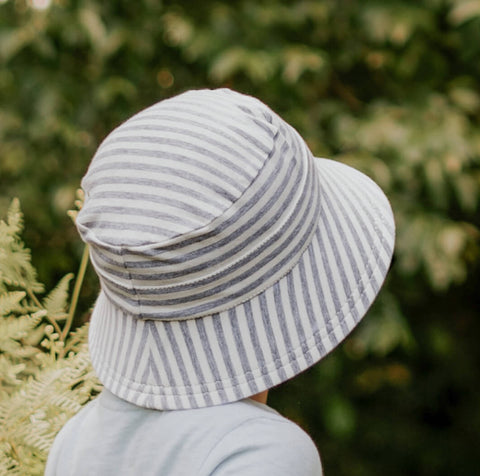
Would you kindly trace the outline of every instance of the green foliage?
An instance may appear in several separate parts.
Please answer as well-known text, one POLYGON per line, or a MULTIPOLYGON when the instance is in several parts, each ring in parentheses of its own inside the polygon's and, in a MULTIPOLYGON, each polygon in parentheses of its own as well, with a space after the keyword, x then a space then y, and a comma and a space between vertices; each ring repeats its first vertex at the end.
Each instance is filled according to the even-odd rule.
MULTIPOLYGON (((64 216, 98 143, 114 127, 142 107, 189 88, 228 86, 261 98, 296 127, 307 140, 314 154, 341 160, 362 169, 380 184, 392 202, 397 224, 397 244, 393 267, 379 300, 345 346, 312 370, 272 394, 273 405, 308 428, 320 446, 328 475, 471 475, 476 471, 476 457, 468 452, 479 442, 480 414, 477 403, 480 355, 475 337, 479 333, 480 179, 480 8, 477 0, 311 0, 159 1, 152 0, 95 2, 91 0, 52 0, 46 9, 31 8, 40 0, 4 0, 0 5, 0 210, 5 215, 12 196, 20 196, 29 225, 25 234, 42 281, 50 289, 81 262, 82 250, 75 231, 64 216)), ((0 279, 1 305, 15 316, 46 311, 34 333, 52 319, 63 328, 43 336, 46 355, 55 354, 72 322, 71 306, 62 307, 68 276, 50 297, 37 304, 30 297, 41 290, 24 247, 13 252, 4 244, 9 255, 0 255, 0 272, 9 267, 10 284, 0 279), (29 289, 13 283, 28 283, 29 289)), ((97 284, 90 273, 79 296, 79 308, 87 309, 97 292, 97 284)), ((0 239, 19 244, 12 216, 10 235, 1 228, 0 239)), ((3 374, 16 381, 16 365, 29 365, 26 358, 3 374)))
POLYGON ((41 475, 53 439, 65 422, 99 391, 99 384, 93 374, 88 355, 86 343, 88 325, 83 326, 68 334, 68 316, 66 312, 68 300, 68 285, 74 275, 66 275, 41 303, 35 295, 44 288, 36 281, 36 273, 30 261, 30 255, 20 238, 23 220, 18 201, 14 200, 9 210, 7 221, 0 221, 0 255, 2 259, 0 281, 0 475, 41 475))
POLYGON ((8 211, 8 215, 7 222, 0 221, 0 245, 1 247, 0 260, 1 273, 0 278, 0 285, 2 290, 6 289, 5 285, 13 285, 25 289, 29 292, 43 292, 43 286, 37 282, 36 272, 30 262, 31 258, 29 250, 25 249, 24 244, 19 240, 19 235, 23 227, 23 218, 19 206, 18 200, 14 200, 8 211))

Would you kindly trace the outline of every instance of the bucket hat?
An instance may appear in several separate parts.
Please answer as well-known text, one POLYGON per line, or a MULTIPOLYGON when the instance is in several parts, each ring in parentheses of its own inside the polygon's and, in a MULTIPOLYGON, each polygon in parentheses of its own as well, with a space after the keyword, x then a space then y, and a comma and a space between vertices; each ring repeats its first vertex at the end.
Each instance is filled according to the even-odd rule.
POLYGON ((139 406, 158 409, 183 409, 209 406, 240 400, 281 383, 313 365, 339 344, 359 322, 377 295, 388 271, 394 244, 394 222, 389 202, 378 186, 367 176, 339 162, 314 157, 299 133, 259 100, 227 89, 193 90, 162 101, 133 116, 110 133, 98 149, 82 182, 86 200, 76 222, 82 239, 90 245, 90 256, 102 288, 93 310, 89 333, 89 348, 94 369, 104 386, 117 396, 139 406))

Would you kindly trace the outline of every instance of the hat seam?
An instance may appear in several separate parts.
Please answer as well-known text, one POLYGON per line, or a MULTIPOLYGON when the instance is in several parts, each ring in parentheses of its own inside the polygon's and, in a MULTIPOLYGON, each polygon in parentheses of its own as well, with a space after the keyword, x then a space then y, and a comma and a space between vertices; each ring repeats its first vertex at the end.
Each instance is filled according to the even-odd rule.
MULTIPOLYGON (((281 226, 274 234, 265 237, 245 254, 205 277, 197 278, 185 283, 177 283, 165 286, 166 292, 171 287, 179 288, 179 293, 184 288, 193 284, 201 286, 206 281, 233 268, 239 263, 245 260, 249 261, 252 256, 263 248, 271 254, 269 250, 276 242, 271 240, 274 235, 284 236, 284 229, 294 228, 300 226, 295 224, 295 219, 292 224, 288 222, 294 215, 295 207, 300 206, 300 210, 305 209, 305 214, 309 214, 307 202, 301 204, 301 196, 294 197, 296 205, 287 218, 283 217, 281 226)), ((280 280, 294 268, 313 239, 320 213, 313 216, 307 229, 311 228, 305 236, 305 240, 299 251, 295 252, 295 257, 287 265, 286 269, 280 271, 274 282, 266 283, 263 287, 261 284, 247 295, 242 297, 234 303, 225 303, 221 309, 217 309, 213 312, 221 312, 243 303, 262 293, 276 282, 280 280)), ((130 267, 125 262, 125 255, 130 251, 121 247, 120 252, 123 267, 126 271, 129 288, 133 291, 133 297, 139 312, 127 311, 141 320, 183 321, 212 315, 212 310, 195 316, 170 318, 152 317, 150 312, 142 304, 143 297, 139 293, 135 283, 136 277, 132 275, 130 267)), ((320 202, 317 207, 321 209, 321 192, 318 182, 318 177, 316 173, 312 173, 311 183, 309 185, 309 193, 320 202)), ((301 154, 306 160, 306 169, 311 168, 316 172, 313 162, 313 156, 297 149, 297 154, 301 154)), ((258 174, 246 189, 244 194, 257 178, 258 174)), ((273 147, 269 155, 275 152, 273 147)), ((308 184, 308 178, 303 178, 308 184)), ((280 249, 277 254, 282 254, 280 249)), ((289 148, 293 148, 290 143, 289 148)), ((247 270, 241 273, 245 274, 247 270)))
MULTIPOLYGON (((125 255, 133 251, 152 247, 152 244, 126 248, 125 246, 119 245, 111 245, 100 240, 98 236, 95 236, 95 240, 90 241, 100 248, 109 251, 115 250, 116 254, 121 258, 122 265, 128 276, 128 285, 132 292, 138 308, 139 312, 135 313, 131 311, 129 312, 139 318, 148 313, 143 311, 143 307, 141 304, 141 298, 135 285, 135 279, 125 261, 125 255)), ((229 213, 229 212, 248 191, 268 165, 271 157, 276 152, 276 145, 275 140, 279 134, 279 128, 275 125, 275 132, 272 137, 272 146, 266 157, 264 162, 250 182, 244 189, 241 195, 226 209, 219 215, 200 227, 189 231, 188 236, 196 232, 209 226, 229 213)), ((180 237, 184 237, 180 243, 172 243, 167 246, 189 246, 184 243, 190 241, 193 237, 185 238, 185 235, 180 234, 168 240, 174 241, 180 237)), ((265 237, 256 249, 262 245, 266 239, 265 237)), ((79 230, 84 226, 80 223, 78 223, 79 230)), ((234 266, 233 262, 224 270, 234 266)), ((160 242, 154 246, 163 246, 160 242)), ((215 273, 218 274, 223 271, 220 270, 215 273)), ((105 288, 111 289, 109 284, 105 288)), ((252 250, 249 254, 250 256, 253 252, 252 250)))
POLYGON ((132 276, 130 271, 127 267, 125 263, 125 259, 124 258, 126 250, 124 248, 120 248, 120 255, 119 255, 122 261, 122 264, 125 270, 128 275, 128 282, 134 294, 137 304, 141 314, 142 307, 141 302, 141 301, 136 288, 133 284, 133 281, 132 276))
MULTIPOLYGON (((189 281, 165 285, 163 287, 167 290, 173 287, 177 287, 180 288, 189 286, 193 283, 197 283, 201 284, 212 277, 217 275, 233 267, 239 262, 248 258, 271 241, 275 242, 279 240, 273 240, 271 236, 279 235, 284 236, 284 228, 292 227, 292 224, 288 224, 291 217, 294 216, 295 208, 286 218, 282 216, 282 223, 275 233, 262 238, 252 249, 233 262, 226 265, 222 268, 206 276, 198 278, 191 278, 189 281)), ((312 184, 311 196, 318 195, 320 202, 321 200, 321 191, 312 184)), ((309 231, 310 239, 307 238, 307 245, 304 245, 304 249, 307 247, 315 232, 315 226, 312 231, 309 231)), ((319 215, 312 219, 312 224, 317 224, 319 219, 319 215)), ((296 198, 296 204, 300 202, 301 196, 296 198)), ((292 268, 295 266, 296 262, 290 267, 292 268)), ((303 253, 304 252, 300 252, 300 258, 303 253)), ((271 245, 270 243, 267 247, 268 249, 271 245)), ((287 274, 289 270, 287 270, 285 274, 287 274)))
MULTIPOLYGON (((350 309, 354 309, 362 300, 363 296, 367 293, 367 287, 366 285, 351 304, 352 297, 347 298, 342 305, 335 312, 336 316, 343 315, 335 326, 325 333, 318 331, 312 334, 293 349, 289 350, 283 355, 273 359, 271 363, 264 366, 265 373, 260 366, 248 372, 244 375, 234 375, 235 379, 243 381, 225 386, 223 380, 212 380, 192 385, 188 385, 176 386, 177 389, 192 389, 199 388, 199 391, 189 391, 185 393, 176 393, 154 392, 145 389, 148 387, 155 388, 168 389, 168 386, 155 386, 129 379, 116 372, 109 366, 104 367, 107 378, 112 378, 118 386, 118 381, 130 391, 138 392, 138 387, 143 387, 140 392, 155 396, 159 395, 178 397, 203 395, 205 386, 222 385, 222 390, 235 389, 251 382, 255 380, 259 377, 263 377, 269 374, 272 369, 279 370, 290 366, 306 353, 304 350, 306 344, 308 348, 307 352, 314 348, 319 337, 323 342, 323 338, 329 338, 345 322, 347 316, 342 312, 348 304, 350 309), (294 358, 283 364, 284 357, 289 357, 293 354, 294 358)), ((380 264, 379 258, 375 263, 375 267, 367 266, 371 269, 363 273, 360 280, 356 283, 369 283, 370 279, 379 268, 380 264)), ((328 351, 323 355, 327 355, 328 351)))
MULTIPOLYGON (((320 215, 318 214, 316 218, 311 224, 312 229, 306 235, 305 241, 302 245, 297 253, 298 257, 290 263, 288 265, 279 275, 274 282, 268 283, 268 279, 266 279, 267 283, 263 286, 261 286, 245 296, 239 301, 234 304, 229 303, 228 306, 220 310, 213 311, 214 313, 223 312, 249 301, 253 298, 264 292, 283 278, 297 265, 307 249, 311 244, 316 232, 320 215)), ((144 316, 141 312, 134 316, 143 321, 151 320, 164 322, 183 321, 187 321, 212 315, 212 311, 208 313, 199 315, 195 317, 177 318, 161 318, 149 317, 148 314, 144 316)), ((235 265, 233 263, 223 269, 228 269, 235 265)), ((203 278, 198 280, 199 284, 207 278, 203 278)), ((252 254, 257 248, 248 254, 252 254)), ((136 302, 140 302, 138 297, 136 302)), ((178 285, 182 287, 187 285, 178 285)), ((136 296, 138 296, 136 292, 136 287, 135 290, 136 296)), ((263 247, 264 242, 262 242, 263 247)), ((216 274, 220 272, 219 270, 216 274)))

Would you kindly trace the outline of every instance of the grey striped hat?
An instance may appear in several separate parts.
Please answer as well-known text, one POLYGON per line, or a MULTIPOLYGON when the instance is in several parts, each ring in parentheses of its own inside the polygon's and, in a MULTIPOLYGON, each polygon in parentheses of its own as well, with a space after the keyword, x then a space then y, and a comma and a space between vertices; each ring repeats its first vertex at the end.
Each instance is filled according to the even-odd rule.
POLYGON ((102 383, 115 395, 140 406, 159 409, 184 409, 215 405, 245 398, 283 382, 314 364, 340 343, 358 323, 375 298, 388 271, 394 243, 394 222, 389 202, 378 186, 363 174, 343 164, 326 159, 314 158, 299 134, 259 100, 227 89, 190 91, 158 103, 138 113, 110 133, 99 148, 82 183, 87 198, 76 222, 82 238, 90 245, 90 257, 100 279, 101 291, 92 315, 89 340, 92 363, 102 383))

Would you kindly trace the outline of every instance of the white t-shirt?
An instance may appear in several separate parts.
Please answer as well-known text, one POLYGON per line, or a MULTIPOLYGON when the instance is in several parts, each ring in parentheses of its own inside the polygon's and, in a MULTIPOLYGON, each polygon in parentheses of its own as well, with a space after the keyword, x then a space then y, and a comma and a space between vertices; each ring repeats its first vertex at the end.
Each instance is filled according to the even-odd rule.
POLYGON ((87 405, 65 425, 56 438, 49 455, 45 476, 234 476, 322 476, 322 470, 318 451, 310 438, 301 428, 266 405, 247 399, 229 404, 193 410, 159 411, 138 407, 123 400, 104 390, 98 398, 87 405))

